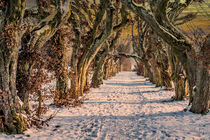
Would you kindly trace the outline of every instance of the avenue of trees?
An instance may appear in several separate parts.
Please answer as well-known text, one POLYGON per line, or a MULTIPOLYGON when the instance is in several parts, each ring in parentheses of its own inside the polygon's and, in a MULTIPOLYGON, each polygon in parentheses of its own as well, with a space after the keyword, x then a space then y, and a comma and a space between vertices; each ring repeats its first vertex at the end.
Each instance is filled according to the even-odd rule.
POLYGON ((44 123, 40 116, 44 112, 43 101, 46 96, 53 97, 54 105, 60 107, 80 103, 79 98, 92 87, 97 88, 103 83, 103 79, 107 79, 120 71, 120 57, 135 58, 137 73, 146 77, 157 86, 164 86, 169 90, 174 88, 175 93, 172 100, 182 100, 187 97, 191 106, 190 111, 194 113, 205 114, 209 111, 210 103, 209 79, 210 77, 209 65, 210 61, 209 35, 198 36, 201 41, 199 43, 190 37, 181 32, 178 26, 197 17, 193 13, 182 17, 181 13, 194 2, 202 2, 202 0, 164 0, 0 0, 0 132, 10 133, 21 133, 33 125, 40 125, 44 123), (52 92, 43 87, 53 79, 56 79, 56 89, 52 92), (127 47, 125 46, 132 45, 135 54, 129 54, 119 50, 120 46, 127 47), (130 27, 132 31, 131 39, 125 43, 122 42, 123 35, 130 27), (32 98, 36 98, 37 108, 33 111, 31 103, 32 98), (91 72, 93 72, 91 80, 90 78, 91 72))

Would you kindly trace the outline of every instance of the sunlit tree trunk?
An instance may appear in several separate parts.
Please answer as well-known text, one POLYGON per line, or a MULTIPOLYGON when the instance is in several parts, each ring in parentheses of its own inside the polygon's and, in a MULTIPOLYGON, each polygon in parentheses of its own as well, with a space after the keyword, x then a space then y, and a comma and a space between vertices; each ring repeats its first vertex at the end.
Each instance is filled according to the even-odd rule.
POLYGON ((164 49, 163 42, 161 40, 160 41, 156 35, 155 41, 156 39, 156 43, 155 43, 153 48, 155 55, 153 55, 154 59, 153 57, 154 64, 158 72, 157 75, 158 73, 158 80, 160 85, 158 86, 165 86, 166 89, 168 89, 172 87, 171 83, 171 79, 169 74, 168 71, 168 57, 164 49))
MULTIPOLYGON (((105 7, 107 7, 106 10, 105 28, 103 32, 98 36, 94 36, 93 34, 92 42, 88 45, 88 47, 83 53, 78 63, 77 68, 78 73, 79 77, 79 82, 78 80, 79 88, 79 95, 82 96, 83 96, 85 84, 86 84, 86 77, 87 71, 90 65, 97 54, 102 47, 106 40, 114 33, 120 30, 127 25, 126 11, 121 12, 122 18, 122 19, 121 23, 116 25, 117 26, 113 26, 113 12, 114 10, 108 0, 108 3, 103 1, 105 7)), ((95 32, 97 31, 95 31, 98 27, 96 28, 92 31, 95 32)), ((99 11, 104 13, 103 16, 105 13, 105 11, 99 11)), ((102 14, 100 12, 99 15, 101 15, 102 14)))
MULTIPOLYGON (((110 53, 115 49, 115 45, 121 33, 121 31, 118 31, 116 34, 114 39, 112 40, 110 46, 107 42, 106 44, 105 42, 104 51, 101 55, 100 53, 100 57, 98 61, 99 62, 96 62, 95 70, 93 75, 92 80, 91 86, 94 87, 99 87, 99 85, 103 84, 104 70, 105 68, 104 67, 107 60, 109 56, 109 52, 110 53)), ((118 69, 118 67, 117 69, 115 65, 114 70, 113 74, 114 73, 117 73, 118 69)))

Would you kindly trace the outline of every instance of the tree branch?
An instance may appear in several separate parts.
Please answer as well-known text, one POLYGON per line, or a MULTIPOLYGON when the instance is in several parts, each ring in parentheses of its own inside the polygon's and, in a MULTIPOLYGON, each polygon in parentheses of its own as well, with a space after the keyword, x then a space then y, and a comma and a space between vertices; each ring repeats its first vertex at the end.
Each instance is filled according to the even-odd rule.
POLYGON ((186 15, 175 19, 175 26, 181 25, 191 21, 197 17, 197 13, 190 13, 186 15))
POLYGON ((177 49, 181 51, 186 51, 184 50, 190 51, 192 46, 191 43, 187 42, 189 41, 184 39, 179 39, 174 35, 171 33, 165 28, 158 23, 154 18, 146 9, 141 6, 139 6, 132 2, 128 2, 128 0, 122 0, 122 3, 126 6, 132 11, 146 21, 157 34, 166 42, 170 45, 177 49))
POLYGON ((121 56, 128 58, 133 58, 134 59, 142 62, 143 61, 141 57, 135 55, 123 53, 119 53, 116 55, 114 56, 121 57, 119 56, 123 57, 121 56))

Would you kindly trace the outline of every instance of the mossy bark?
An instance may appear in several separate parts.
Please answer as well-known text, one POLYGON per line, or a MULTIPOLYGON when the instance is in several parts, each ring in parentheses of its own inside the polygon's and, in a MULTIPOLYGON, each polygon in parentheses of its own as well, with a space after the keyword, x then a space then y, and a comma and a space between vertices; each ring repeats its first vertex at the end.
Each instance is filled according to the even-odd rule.
POLYGON ((1 29, 3 30, 0 32, 1 36, 5 39, 1 41, 0 48, 0 71, 1 83, 0 87, 2 91, 2 99, 0 103, 1 109, 0 107, 0 112, 2 112, 3 119, 3 123, 4 127, 0 131, 11 134, 12 133, 21 133, 29 127, 25 113, 22 106, 22 103, 17 94, 16 83, 17 63, 18 55, 18 51, 20 44, 21 37, 20 28, 24 14, 26 1, 24 0, 9 0, 11 1, 6 1, 6 8, 4 20, 1 29))

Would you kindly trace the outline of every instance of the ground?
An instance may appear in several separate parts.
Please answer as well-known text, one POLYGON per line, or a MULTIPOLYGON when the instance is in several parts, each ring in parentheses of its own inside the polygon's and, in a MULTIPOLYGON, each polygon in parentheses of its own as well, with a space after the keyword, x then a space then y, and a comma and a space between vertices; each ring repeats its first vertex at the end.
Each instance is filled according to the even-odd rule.
MULTIPOLYGON (((181 101, 171 102, 170 99, 174 92, 164 90, 164 88, 157 88, 143 77, 138 76, 133 72, 120 72, 117 76, 105 81, 101 88, 93 89, 83 97, 84 103, 81 107, 69 108, 64 108, 60 109, 56 117, 49 123, 49 127, 45 127, 38 130, 34 128, 27 130, 24 134, 20 135, 7 136, 0 134, 0 140, 5 139, 9 140, 12 139, 48 140, 128 140, 149 139, 153 140, 160 139, 201 139, 205 140, 210 139, 210 113, 203 116, 198 114, 194 114, 190 112, 185 112, 183 109, 187 107, 188 101, 181 101)), ((52 107, 48 113, 49 114, 58 109, 52 107)))

